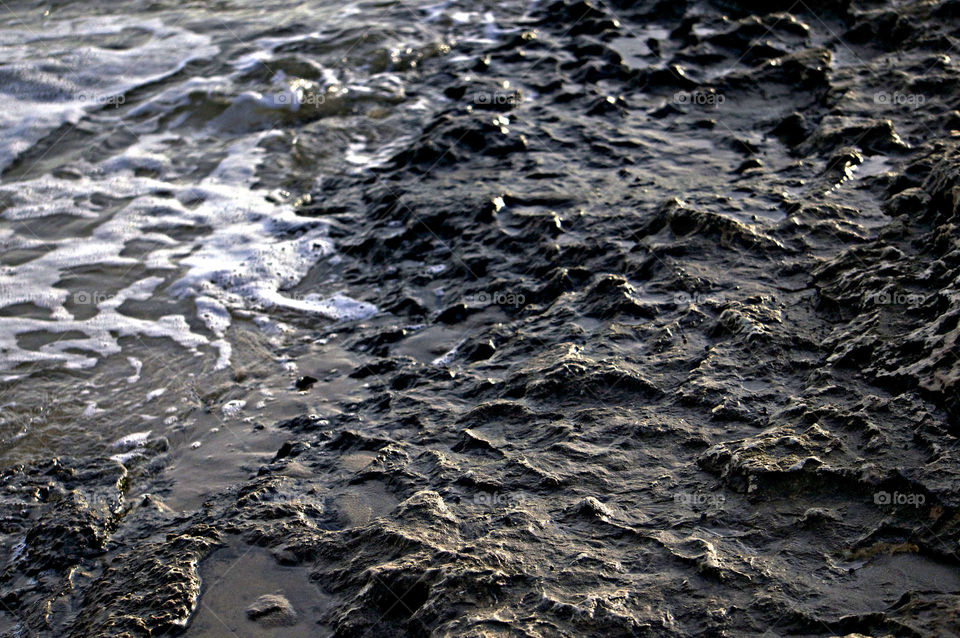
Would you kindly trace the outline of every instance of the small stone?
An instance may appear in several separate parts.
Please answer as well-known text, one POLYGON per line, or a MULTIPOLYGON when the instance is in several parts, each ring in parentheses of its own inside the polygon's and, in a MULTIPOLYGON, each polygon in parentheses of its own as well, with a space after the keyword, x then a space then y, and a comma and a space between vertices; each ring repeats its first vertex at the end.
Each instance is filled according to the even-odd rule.
POLYGON ((478 361, 487 360, 495 354, 496 348, 492 340, 487 340, 471 346, 467 353, 467 358, 471 361, 478 361))
POLYGON ((307 390, 319 381, 317 378, 307 375, 298 378, 295 383, 296 390, 303 391, 307 390))
POLYGON ((755 158, 751 158, 744 161, 735 169, 734 173, 738 174, 742 174, 748 171, 761 168, 763 167, 763 163, 759 159, 755 158))
POLYGON ((247 608, 246 613, 249 619, 267 626, 275 627, 280 626, 291 626, 296 624, 298 620, 297 615, 292 605, 285 597, 275 594, 268 594, 260 597, 247 608))

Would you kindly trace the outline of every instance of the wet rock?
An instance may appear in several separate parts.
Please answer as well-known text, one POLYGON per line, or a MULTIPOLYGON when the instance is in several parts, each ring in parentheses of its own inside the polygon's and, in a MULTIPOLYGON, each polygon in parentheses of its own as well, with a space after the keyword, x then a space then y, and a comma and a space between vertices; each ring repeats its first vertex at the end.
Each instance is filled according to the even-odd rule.
POLYGON ((364 379, 371 377, 382 377, 401 369, 415 367, 417 366, 417 362, 409 357, 392 357, 373 362, 359 367, 350 374, 351 378, 364 379))
POLYGON ((59 459, 10 469, 3 473, 5 508, 12 514, 4 518, 3 534, 19 534, 19 549, 13 553, 0 578, 8 583, 18 573, 34 575, 46 570, 66 574, 82 560, 102 554, 113 528, 120 516, 129 475, 124 467, 112 460, 87 461, 59 459))
MULTIPOLYGON (((518 20, 498 13, 498 26, 517 29, 499 43, 460 42, 450 59, 419 58, 409 94, 429 111, 384 166, 327 179, 301 213, 324 217, 343 257, 337 285, 366 292, 385 314, 337 328, 364 395, 331 399, 322 412, 276 423, 292 440, 251 463, 248 476, 191 513, 171 512, 144 498, 127 511, 117 465, 31 464, 3 473, 2 547, 13 558, 3 574, 3 602, 23 612, 27 631, 60 635, 150 635, 181 630, 199 595, 198 565, 219 543, 254 542, 286 565, 305 570, 329 598, 319 619, 298 607, 301 623, 320 621, 334 635, 717 635, 788 634, 939 635, 956 624, 957 382, 960 175, 950 107, 958 73, 940 54, 957 37, 947 19, 954 3, 866 6, 837 1, 807 8, 781 0, 598 4, 561 0, 518 20), (880 103, 873 95, 898 89, 931 93, 926 108, 880 103), (522 304, 491 307, 466 296, 501 292, 525 296, 522 304), (445 365, 433 364, 431 333, 460 346, 445 365)), ((258 622, 284 614, 285 604, 270 602, 258 622)))
POLYGON ((623 277, 611 275, 604 275, 592 286, 588 289, 584 295, 581 307, 584 314, 588 316, 607 318, 622 314, 635 317, 653 318, 657 311, 653 306, 640 301, 638 291, 626 281, 623 277))
POLYGON ((871 154, 878 154, 900 152, 908 148, 895 130, 891 120, 873 120, 857 122, 841 116, 835 117, 828 116, 821 123, 819 128, 804 145, 804 151, 832 152, 840 146, 856 146, 871 154))
POLYGON ((584 0, 558 0, 541 9, 543 23, 575 24, 583 20, 602 20, 608 17, 603 10, 592 3, 584 0))
POLYGON ((524 152, 529 144, 524 136, 511 133, 508 127, 488 119, 475 118, 468 121, 462 121, 448 114, 439 116, 423 133, 413 147, 399 153, 392 158, 392 165, 397 166, 411 165, 419 167, 424 170, 429 170, 438 165, 447 165, 454 164, 473 153, 480 153, 494 157, 503 157, 513 153, 524 152))
POLYGON ((805 49, 798 52, 768 59, 761 64, 755 74, 751 77, 753 81, 761 81, 775 83, 798 84, 808 90, 829 88, 829 76, 832 60, 832 53, 825 49, 805 49))
POLYGON ((275 455, 273 461, 275 462, 282 459, 289 458, 295 458, 311 447, 310 443, 297 441, 295 442, 288 441, 282 445, 275 455))
POLYGON ((291 603, 284 596, 277 594, 266 594, 255 600, 245 611, 248 618, 266 627, 279 627, 296 625, 298 621, 298 616, 291 603))
POLYGON ((874 13, 851 28, 844 34, 844 38, 852 42, 863 43, 877 43, 890 50, 894 50, 916 33, 917 27, 906 17, 894 11, 885 11, 878 13, 874 13))
POLYGON ((676 106, 668 102, 662 106, 650 112, 651 117, 661 119, 680 114, 684 112, 676 106))
POLYGON ((82 608, 69 635, 76 638, 93 635, 105 636, 154 635, 178 630, 185 626, 199 600, 200 580, 197 568, 199 561, 215 547, 221 535, 210 526, 198 525, 154 541, 147 541, 116 556, 83 597, 82 608))
POLYGON ((488 339, 472 345, 465 349, 464 353, 468 360, 476 362, 489 359, 496 353, 496 347, 493 342, 494 341, 488 339))
POLYGON ((843 147, 834 152, 827 161, 823 174, 832 185, 853 177, 855 168, 863 163, 864 158, 854 147, 843 147))
POLYGON ((685 68, 676 64, 658 69, 647 69, 637 72, 631 82, 632 88, 649 90, 656 89, 668 89, 691 90, 699 87, 699 82, 690 77, 685 68))
POLYGON ((437 321, 448 324, 453 324, 461 322, 472 312, 476 310, 461 303, 447 307, 436 316, 437 321))
POLYGON ((733 171, 737 174, 742 174, 759 169, 763 168, 763 162, 756 158, 752 158, 744 161, 733 171))
POLYGON ((927 207, 930 201, 930 195, 920 188, 908 188, 898 193, 884 202, 883 207, 885 212, 892 217, 896 217, 902 215, 906 215, 917 219, 925 217, 927 213, 927 207))
POLYGON ((295 383, 295 388, 300 391, 305 391, 311 388, 315 384, 319 381, 317 378, 307 375, 299 377, 298 378, 295 383))
POLYGON ((316 431, 321 430, 329 425, 329 421, 318 415, 312 414, 298 416, 278 424, 277 427, 298 431, 316 431))
POLYGON ((771 132, 782 140, 789 146, 796 146, 805 140, 809 134, 804 116, 800 113, 794 112, 782 119, 771 132))
POLYGON ((627 108, 625 100, 621 97, 607 96, 596 101, 591 105, 587 112, 588 115, 600 115, 610 113, 619 113, 627 108))
MULTIPOLYGON (((522 371, 514 375, 508 383, 507 392, 509 396, 525 396, 532 399, 568 401, 584 396, 605 397, 627 394, 637 397, 652 397, 661 394, 662 390, 630 366, 608 362, 599 362, 575 353, 571 353, 557 358, 545 357, 537 373, 522 371)), ((527 365, 528 370, 534 366, 527 365)))

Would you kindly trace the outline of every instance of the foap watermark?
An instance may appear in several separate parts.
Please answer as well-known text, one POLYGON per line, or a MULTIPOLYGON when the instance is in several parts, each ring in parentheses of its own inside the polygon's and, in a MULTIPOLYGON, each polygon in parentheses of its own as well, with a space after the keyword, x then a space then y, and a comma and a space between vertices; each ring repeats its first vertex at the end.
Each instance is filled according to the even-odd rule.
POLYGON ((891 105, 913 107, 918 107, 926 104, 926 97, 922 94, 914 94, 898 92, 888 93, 890 92, 876 92, 873 97, 874 103, 880 105, 891 105))
POLYGON ((724 303, 721 295, 716 294, 677 292, 674 297, 675 303, 679 305, 695 305, 716 304, 724 303))
POLYGON ((76 305, 91 305, 98 306, 112 298, 113 298, 114 294, 97 291, 78 291, 73 294, 73 303, 76 305))
POLYGON ((683 105, 689 104, 696 106, 703 106, 717 108, 726 102, 726 98, 723 94, 712 91, 679 91, 673 95, 673 103, 683 105))
POLYGON ((301 96, 300 100, 301 104, 308 105, 317 106, 325 104, 327 100, 327 96, 326 93, 306 92, 301 96))
POLYGON ((479 492, 473 496, 473 504, 484 507, 504 507, 517 506, 521 505, 523 501, 522 497, 506 493, 492 492, 479 492))
POLYGON ((523 99, 521 94, 517 91, 496 91, 492 92, 478 92, 473 95, 473 103, 480 106, 515 106, 521 103, 523 99))
POLYGON ((125 96, 121 94, 106 94, 84 93, 79 93, 73 97, 78 102, 85 104, 97 105, 102 107, 111 106, 118 108, 126 102, 125 96))
POLYGON ((521 293, 515 293, 500 291, 488 292, 483 291, 464 296, 464 302, 473 306, 500 305, 507 305, 515 307, 519 307, 525 304, 525 296, 521 293))
POLYGON ((879 491, 875 493, 873 499, 875 504, 883 506, 888 506, 892 505, 899 506, 907 506, 920 507, 925 504, 926 498, 924 494, 918 493, 907 493, 879 491))
POLYGON ((268 102, 276 107, 287 107, 291 109, 295 109, 300 106, 317 106, 325 104, 327 97, 325 93, 320 93, 309 91, 287 91, 268 94, 268 102))
POLYGON ((302 91, 302 90, 287 96, 288 99, 296 101, 299 105, 318 106, 325 104, 327 100, 327 95, 325 92, 307 91, 302 91))
POLYGON ((900 291, 890 292, 882 291, 882 292, 867 293, 867 301, 879 305, 890 305, 913 306, 925 304, 926 296, 916 293, 907 293, 900 291))
POLYGON ((716 507, 722 506, 726 502, 726 498, 723 494, 713 493, 692 492, 690 493, 683 492, 674 494, 674 503, 691 508, 716 507))

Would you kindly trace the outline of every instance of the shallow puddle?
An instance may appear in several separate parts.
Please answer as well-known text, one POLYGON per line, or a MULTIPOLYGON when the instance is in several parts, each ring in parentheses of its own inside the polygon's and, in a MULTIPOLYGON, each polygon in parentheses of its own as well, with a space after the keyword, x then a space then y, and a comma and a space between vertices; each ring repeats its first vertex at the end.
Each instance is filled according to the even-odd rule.
POLYGON ((220 550, 201 566, 202 587, 199 605, 183 637, 189 638, 315 638, 331 635, 331 630, 318 621, 327 608, 327 599, 317 587, 309 582, 306 570, 298 567, 287 567, 279 565, 266 549, 239 545, 220 550), (270 626, 269 615, 256 622, 248 617, 247 608, 263 595, 279 595, 288 600, 296 615, 295 623, 270 626))

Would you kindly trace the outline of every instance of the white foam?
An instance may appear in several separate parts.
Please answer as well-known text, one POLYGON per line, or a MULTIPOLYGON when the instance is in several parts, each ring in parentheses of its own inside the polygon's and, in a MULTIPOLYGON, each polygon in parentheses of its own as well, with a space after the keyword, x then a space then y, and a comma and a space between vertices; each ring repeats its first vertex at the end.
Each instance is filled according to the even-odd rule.
POLYGON ((127 357, 128 362, 133 366, 135 373, 127 378, 127 383, 132 384, 136 383, 140 380, 141 376, 141 371, 143 366, 143 362, 133 357, 127 357))
POLYGON ((152 432, 150 429, 146 431, 136 432, 127 435, 119 439, 113 443, 113 447, 117 448, 126 449, 143 446, 149 438, 152 432))
POLYGON ((224 404, 221 409, 222 413, 225 418, 236 418, 242 411, 245 407, 247 402, 244 400, 232 400, 224 404))
MULTIPOLYGON (((292 207, 272 200, 256 186, 266 143, 286 140, 284 131, 254 129, 249 123, 264 113, 266 123, 299 111, 308 99, 345 92, 402 95, 402 80, 380 73, 370 86, 357 86, 318 64, 315 83, 274 72, 272 92, 241 90, 239 77, 266 63, 279 46, 327 38, 319 33, 254 40, 254 52, 226 62, 228 75, 173 79, 161 89, 144 91, 137 105, 125 100, 132 89, 173 76, 192 61, 215 56, 219 51, 210 38, 164 22, 115 17, 49 20, 42 31, 7 29, 0 33, 0 54, 6 63, 0 71, 0 172, 22 152, 66 122, 76 122, 85 115, 119 122, 140 135, 126 147, 111 150, 102 160, 70 158, 70 171, 0 185, 0 219, 12 226, 0 228, 0 251, 33 251, 34 259, 0 267, 0 309, 22 304, 37 307, 44 314, 0 317, 0 373, 30 362, 50 362, 69 368, 90 368, 103 358, 120 353, 123 338, 165 338, 198 355, 216 352, 216 368, 228 367, 233 354, 227 332, 236 317, 248 318, 281 336, 292 328, 266 315, 276 309, 339 321, 363 319, 377 313, 377 307, 344 294, 290 295, 319 259, 337 260, 324 221, 298 216, 292 207), (42 239, 24 231, 26 221, 61 216, 83 220, 83 236, 51 235, 42 239), (229 106, 198 135, 182 136, 176 129, 200 108, 225 103, 229 106), (122 272, 121 280, 104 278, 106 290, 75 290, 71 274, 98 270, 122 272), (147 319, 130 315, 130 302, 172 301, 177 310, 147 319), (37 347, 22 344, 27 333, 45 333, 51 337, 37 347), (105 98, 123 98, 123 110, 103 110, 105 98), (159 127, 156 121, 176 110, 183 111, 159 127), (105 216, 102 198, 118 203, 105 216), (129 48, 114 45, 129 34, 129 48), (223 126, 234 118, 235 130, 223 126)), ((361 168, 381 163, 394 152, 390 144, 371 149, 362 139, 349 159, 361 168)), ((141 380, 142 360, 126 357, 134 371, 125 380, 133 385, 141 380)))
POLYGON ((216 55, 219 49, 211 44, 209 37, 193 33, 182 28, 168 26, 158 19, 147 20, 111 15, 110 16, 45 22, 42 29, 35 29, 13 20, 0 35, 0 57, 5 63, 0 84, 0 171, 6 168, 24 151, 65 123, 76 124, 86 112, 123 104, 125 94, 135 88, 176 73, 191 61, 216 55), (128 49, 99 45, 105 39, 132 30, 150 33, 145 42, 128 49))
POLYGON ((443 367, 448 367, 458 352, 460 348, 466 340, 461 340, 452 348, 441 356, 436 358, 431 361, 431 364, 443 367))
POLYGON ((271 305, 301 312, 315 314, 337 321, 346 321, 361 320, 375 315, 378 311, 375 305, 365 302, 356 300, 342 294, 338 294, 325 298, 315 294, 306 295, 301 299, 290 299, 278 293, 267 297, 266 301, 271 305))
MULTIPOLYGON (((58 281, 61 264, 55 262, 44 269, 37 268, 39 259, 25 264, 33 272, 24 274, 19 266, 16 277, 0 272, 0 282, 8 281, 15 294, 12 298, 0 287, 0 308, 20 300, 51 309, 53 320, 18 317, 0 317, 0 349, 3 353, 0 365, 11 367, 23 362, 38 361, 58 361, 70 369, 90 367, 98 361, 95 357, 77 353, 77 349, 104 356, 120 353, 119 339, 123 337, 147 336, 157 338, 168 337, 191 351, 208 342, 205 337, 192 333, 183 316, 163 316, 155 320, 146 320, 121 314, 117 307, 128 298, 140 298, 142 282, 136 282, 126 289, 119 291, 110 302, 101 305, 97 314, 87 319, 77 320, 62 305, 67 292, 53 287, 58 281), (87 338, 60 338, 35 350, 23 350, 17 342, 18 335, 32 332, 43 332, 61 334, 77 332, 85 334, 87 338), (21 291, 30 280, 29 275, 35 275, 33 291, 25 295, 21 291)), ((110 262, 110 258, 95 252, 94 263, 110 262), (97 257, 103 257, 105 261, 96 261, 97 257)))
POLYGON ((110 459, 123 464, 135 458, 145 456, 144 450, 137 448, 139 449, 134 449, 127 452, 115 454, 110 456, 110 459))
MULTIPOLYGON (((387 144, 383 144, 372 150, 369 140, 365 138, 361 138, 356 141, 349 143, 344 156, 345 161, 355 166, 357 170, 381 167, 387 164, 410 140, 411 136, 401 136, 387 144)), ((415 108, 419 105, 415 103, 410 108, 415 108)))
POLYGON ((88 418, 101 414, 105 412, 105 410, 98 408, 97 403, 93 401, 88 401, 82 415, 82 416, 88 418))
MULTIPOLYGON (((191 350, 207 345, 219 350, 217 368, 228 366, 232 352, 225 335, 231 323, 231 310, 282 308, 338 320, 366 318, 377 312, 376 306, 341 295, 325 298, 313 294, 296 299, 281 292, 298 284, 317 260, 333 253, 324 223, 297 216, 289 206, 269 202, 263 192, 250 189, 263 155, 258 142, 276 133, 266 132, 240 139, 228 147, 226 156, 207 178, 194 185, 179 185, 156 178, 139 177, 132 174, 139 158, 152 157, 175 137, 168 135, 144 136, 139 143, 111 160, 101 179, 83 178, 75 180, 45 176, 28 182, 0 186, 0 191, 13 201, 3 214, 4 218, 25 219, 50 214, 49 210, 77 210, 76 204, 104 192, 132 200, 80 242, 70 239, 44 242, 50 250, 37 258, 15 266, 0 267, 0 308, 25 302, 50 311, 50 319, 0 317, 0 369, 29 361, 58 360, 70 367, 90 367, 97 358, 76 353, 81 349, 103 357, 120 352, 116 336, 166 337, 191 350), (79 321, 65 308, 71 294, 58 285, 67 269, 85 266, 135 266, 139 261, 121 255, 128 242, 148 240, 159 246, 141 259, 151 271, 185 271, 173 281, 155 274, 136 281, 113 296, 96 290, 73 293, 72 302, 97 305, 96 316, 79 321), (123 314, 120 309, 127 300, 145 300, 159 294, 194 298, 197 314, 214 338, 193 332, 183 315, 167 315, 150 322, 123 314), (34 350, 23 350, 16 341, 19 334, 43 330, 54 333, 82 332, 90 338, 61 340, 34 350), (164 231, 180 227, 213 229, 191 242, 177 241, 164 231), (47 202, 39 209, 34 202, 39 199, 47 202)), ((140 380, 136 363, 136 373, 128 381, 140 380)))

